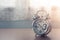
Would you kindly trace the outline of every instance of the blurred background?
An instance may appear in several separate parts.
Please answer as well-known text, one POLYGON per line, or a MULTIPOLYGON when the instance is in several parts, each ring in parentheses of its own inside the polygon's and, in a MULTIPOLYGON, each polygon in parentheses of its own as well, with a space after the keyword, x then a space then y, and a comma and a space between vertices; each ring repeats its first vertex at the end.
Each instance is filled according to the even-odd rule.
POLYGON ((0 0, 0 40, 41 40, 39 39, 44 40, 60 40, 60 0, 0 0), (36 36, 33 30, 32 29, 33 26, 32 25, 33 20, 32 20, 34 13, 35 15, 38 10, 39 10, 42 9, 46 10, 49 15, 49 19, 52 27, 52 30, 45 38, 41 37, 43 38, 39 37, 36 37, 36 36))
POLYGON ((60 28, 60 7, 59 3, 60 5, 60 0, 0 0, 0 28, 32 28, 32 17, 36 12, 42 8, 44 8, 49 14, 52 26, 52 27, 59 28, 60 28))

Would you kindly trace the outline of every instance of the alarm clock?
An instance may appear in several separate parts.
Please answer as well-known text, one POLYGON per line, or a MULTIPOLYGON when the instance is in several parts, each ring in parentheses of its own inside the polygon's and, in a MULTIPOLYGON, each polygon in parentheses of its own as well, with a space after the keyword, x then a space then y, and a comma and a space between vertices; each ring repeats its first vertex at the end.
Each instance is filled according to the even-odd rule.
POLYGON ((32 22, 33 28, 33 29, 36 35, 43 36, 41 35, 46 35, 51 31, 51 27, 50 23, 48 19, 49 19, 48 16, 49 16, 47 12, 48 11, 42 10, 38 10, 36 14, 34 15, 33 20, 33 24, 32 22))

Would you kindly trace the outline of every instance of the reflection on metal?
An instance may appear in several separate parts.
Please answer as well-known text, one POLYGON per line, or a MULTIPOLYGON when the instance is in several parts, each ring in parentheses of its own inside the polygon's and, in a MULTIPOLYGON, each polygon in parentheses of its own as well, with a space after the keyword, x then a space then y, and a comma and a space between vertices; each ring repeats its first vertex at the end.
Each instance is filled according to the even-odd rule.
POLYGON ((35 39, 33 40, 51 40, 51 38, 47 36, 35 36, 35 39))
POLYGON ((51 27, 48 20, 49 18, 48 19, 49 14, 44 10, 41 10, 37 11, 37 12, 33 17, 33 29, 36 34, 41 36, 42 35, 46 35, 51 31, 51 27))

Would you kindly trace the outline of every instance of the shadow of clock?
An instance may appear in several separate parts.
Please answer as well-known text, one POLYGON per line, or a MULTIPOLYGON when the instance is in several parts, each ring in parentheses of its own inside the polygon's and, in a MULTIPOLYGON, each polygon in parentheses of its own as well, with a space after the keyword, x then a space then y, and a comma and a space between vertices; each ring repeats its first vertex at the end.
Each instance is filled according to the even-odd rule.
POLYGON ((46 36, 40 37, 42 36, 35 36, 35 39, 33 40, 51 40, 50 37, 46 36))

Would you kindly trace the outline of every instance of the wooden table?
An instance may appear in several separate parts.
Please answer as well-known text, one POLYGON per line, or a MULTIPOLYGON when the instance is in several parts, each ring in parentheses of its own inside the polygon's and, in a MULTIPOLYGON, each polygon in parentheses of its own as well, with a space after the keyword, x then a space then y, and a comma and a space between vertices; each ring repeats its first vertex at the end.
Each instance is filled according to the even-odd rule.
POLYGON ((58 28, 52 29, 52 30, 47 36, 43 37, 35 36, 35 34, 32 29, 33 28, 25 29, 27 28, 23 29, 16 29, 18 28, 14 29, 9 29, 5 28, 7 29, 0 29, 0 40, 60 40, 60 29, 58 28))

